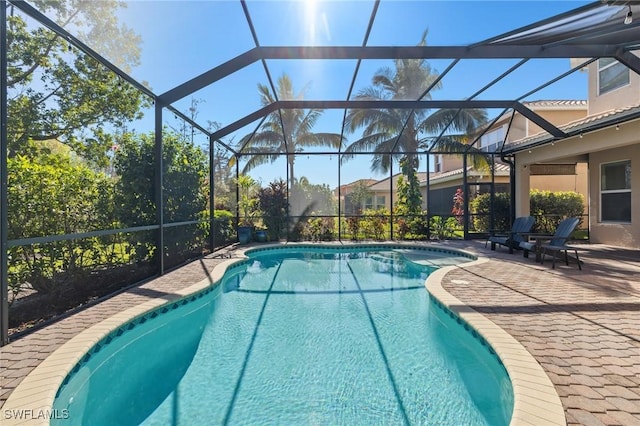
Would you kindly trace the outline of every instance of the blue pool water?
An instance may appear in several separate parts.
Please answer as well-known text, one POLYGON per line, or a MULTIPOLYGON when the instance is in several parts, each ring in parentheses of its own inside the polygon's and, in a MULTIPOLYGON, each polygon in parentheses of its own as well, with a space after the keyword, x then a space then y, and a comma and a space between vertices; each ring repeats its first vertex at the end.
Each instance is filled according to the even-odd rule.
POLYGON ((435 265, 465 260, 448 253, 383 249, 352 252, 340 249, 256 251, 248 261, 228 271, 219 286, 148 315, 114 332, 82 359, 60 389, 53 408, 70 410, 67 424, 112 425, 140 424, 151 425, 281 424, 302 425, 438 424, 493 425, 509 424, 513 406, 513 392, 506 371, 489 348, 431 300, 423 284, 435 265), (423 265, 408 261, 405 257, 422 259, 423 265))

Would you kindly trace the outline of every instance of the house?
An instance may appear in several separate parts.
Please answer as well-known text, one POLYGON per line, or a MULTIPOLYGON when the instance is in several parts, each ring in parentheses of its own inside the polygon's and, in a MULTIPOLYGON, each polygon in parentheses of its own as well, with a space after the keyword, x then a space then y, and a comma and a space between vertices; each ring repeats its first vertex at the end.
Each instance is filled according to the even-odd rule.
MULTIPOLYGON (((587 100, 542 100, 522 103, 527 107, 562 131, 567 137, 559 138, 548 133, 517 112, 500 117, 481 137, 478 143, 481 150, 492 152, 504 139, 503 154, 514 163, 515 210, 516 216, 529 215, 529 194, 532 189, 559 191, 573 191, 583 194, 585 201, 585 222, 581 227, 588 228, 591 242, 640 249, 640 76, 615 60, 603 57, 586 66, 589 87, 587 100)), ((468 165, 465 170, 461 157, 455 155, 435 154, 433 165, 429 173, 419 173, 424 209, 428 206, 431 215, 444 215, 451 214, 453 196, 458 188, 462 188, 466 176, 467 184, 466 193, 474 195, 489 191, 493 184, 496 193, 510 191, 510 165, 496 158, 494 176, 468 165)), ((395 202, 398 175, 368 184, 372 194, 363 205, 364 208, 390 207, 395 202)))
POLYGON ((359 188, 367 188, 371 185, 375 184, 378 181, 374 179, 359 179, 359 180, 343 185, 338 188, 334 189, 334 197, 339 198, 340 206, 340 211, 344 214, 348 215, 359 214, 359 208, 361 212, 363 207, 358 202, 354 200, 354 193, 358 191, 359 188))
MULTIPOLYGON (((429 211, 435 215, 446 215, 451 214, 453 196, 459 187, 470 197, 489 192, 493 183, 496 193, 510 191, 510 179, 509 166, 496 156, 493 180, 490 172, 475 169, 468 164, 466 173, 468 186, 465 190, 463 183, 465 175, 461 155, 434 154, 434 172, 430 177, 428 184, 430 196, 429 211)), ((530 171, 530 189, 557 191, 572 191, 579 192, 588 200, 587 175, 587 164, 567 161, 566 163, 532 165, 530 171)), ((478 130, 479 138, 475 144, 480 150, 487 152, 500 152, 504 143, 506 147, 530 136, 542 133, 543 129, 516 110, 514 113, 506 113, 496 119, 489 127, 478 130)), ((523 105, 547 121, 558 126, 586 117, 588 112, 588 104, 586 100, 540 100, 522 103, 523 105)), ((425 192, 428 182, 424 182, 425 192)))
MULTIPOLYGON (((377 209, 384 208, 391 210, 393 205, 397 202, 397 195, 398 181, 402 174, 398 173, 390 177, 380 180, 369 186, 369 190, 371 191, 371 196, 367 198, 364 204, 364 209, 377 209)), ((422 182, 426 180, 426 172, 417 172, 416 174, 419 182, 422 182)), ((423 208, 426 198, 424 191, 423 193, 423 208)))
POLYGON ((588 65, 588 116, 558 127, 568 136, 560 140, 544 133, 525 138, 508 148, 515 161, 516 216, 529 214, 529 191, 532 186, 533 178, 531 171, 541 166, 555 164, 585 163, 588 170, 588 223, 591 242, 634 248, 640 248, 640 76, 612 58, 601 58, 588 65))

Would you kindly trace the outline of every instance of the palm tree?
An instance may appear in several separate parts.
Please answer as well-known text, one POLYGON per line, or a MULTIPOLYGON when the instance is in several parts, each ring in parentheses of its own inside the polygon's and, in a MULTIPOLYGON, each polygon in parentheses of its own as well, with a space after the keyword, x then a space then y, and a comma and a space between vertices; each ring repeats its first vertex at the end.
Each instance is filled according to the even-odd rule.
MULTIPOLYGON (((447 131, 438 141, 437 149, 447 152, 460 152, 460 148, 469 148, 467 135, 471 133, 487 120, 486 111, 479 109, 441 109, 431 113, 424 109, 415 110, 403 109, 354 109, 349 111, 345 123, 346 129, 351 133, 364 126, 363 136, 345 149, 347 159, 349 152, 370 151, 374 153, 371 166, 372 171, 388 172, 392 160, 404 156, 415 172, 419 164, 416 152, 426 149, 431 142, 435 140, 434 135, 447 131)), ((388 67, 378 70, 373 78, 372 85, 360 91, 355 100, 431 100, 431 93, 423 94, 433 84, 432 90, 441 89, 441 83, 438 79, 438 74, 425 59, 396 59, 394 69, 388 67)), ((426 30, 418 46, 426 45, 426 30)), ((474 161, 482 158, 476 154, 474 161)))
MULTIPOLYGON (((291 153, 287 157, 289 169, 289 187, 293 188, 295 182, 294 171, 295 153, 303 152, 304 148, 328 146, 337 149, 341 147, 342 143, 341 135, 333 133, 315 133, 311 131, 322 113, 319 109, 285 109, 271 114, 256 133, 245 136, 240 142, 241 154, 258 154, 251 155, 244 168, 243 174, 259 165, 275 162, 282 154, 291 153)), ((273 95, 267 86, 259 84, 258 88, 262 106, 266 106, 280 100, 301 100, 304 96, 304 89, 296 94, 293 87, 291 80, 287 74, 283 74, 277 81, 277 98, 273 95)))

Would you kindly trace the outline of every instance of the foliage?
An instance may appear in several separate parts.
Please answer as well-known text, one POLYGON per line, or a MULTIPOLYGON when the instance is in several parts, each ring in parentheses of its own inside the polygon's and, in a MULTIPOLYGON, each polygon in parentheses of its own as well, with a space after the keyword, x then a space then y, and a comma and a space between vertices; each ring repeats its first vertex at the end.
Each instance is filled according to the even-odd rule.
POLYGON ((430 220, 429 225, 431 233, 431 237, 440 240, 449 239, 455 237, 455 231, 459 228, 459 224, 455 217, 451 217, 445 218, 441 216, 433 216, 430 220))
MULTIPOLYGON (((8 141, 9 155, 26 154, 25 147, 35 147, 30 141, 60 140, 86 159, 102 167, 107 166, 107 154, 113 144, 113 136, 104 130, 104 123, 120 126, 129 121, 140 117, 140 108, 148 103, 143 94, 91 57, 70 46, 66 40, 45 28, 34 24, 19 13, 11 13, 8 19, 7 31, 8 89, 8 141)), ((39 0, 34 2, 39 10, 63 26, 76 28, 80 39, 91 40, 91 45, 126 72, 139 63, 140 38, 124 25, 119 24, 115 16, 122 3, 112 0, 90 2, 78 0, 63 1, 49 1, 39 0)))
POLYGON ((427 232, 427 223, 423 216, 424 212, 419 215, 411 216, 402 216, 400 217, 396 216, 396 225, 395 229, 398 239, 402 240, 405 239, 424 239, 427 232))
POLYGON ((366 235, 371 237, 376 240, 383 240, 387 232, 388 224, 388 219, 390 216, 390 212, 385 208, 381 208, 376 210, 370 209, 365 210, 361 223, 361 226, 366 235))
MULTIPOLYGON (((350 109, 345 120, 345 127, 351 132, 364 128, 362 137, 346 148, 344 158, 350 158, 349 153, 369 151, 374 153, 371 166, 372 171, 388 171, 393 160, 403 155, 411 159, 411 167, 418 168, 418 161, 416 153, 420 150, 430 149, 432 144, 437 143, 438 150, 452 152, 460 152, 461 148, 473 153, 480 151, 467 145, 470 139, 466 136, 477 129, 487 118, 486 111, 478 109, 440 109, 434 112, 427 109, 350 109)), ((433 91, 442 88, 438 74, 425 59, 395 59, 393 68, 382 68, 374 74, 372 85, 360 91, 354 99, 358 100, 429 100, 433 91)), ((426 46, 426 30, 418 46, 426 46)), ((486 156, 478 155, 474 159, 487 160, 486 156)))
POLYGON ((400 161, 402 174, 398 179, 397 189, 398 199, 396 203, 396 210, 397 214, 402 216, 411 215, 417 215, 422 212, 421 205, 422 200, 416 170, 417 166, 415 157, 405 156, 400 161))
MULTIPOLYGON (((584 199, 581 194, 574 192, 557 192, 533 190, 530 193, 530 213, 537 218, 531 232, 546 233, 553 233, 561 220, 567 217, 581 217, 584 211, 584 199)), ((490 231, 490 194, 479 194, 475 199, 470 202, 470 208, 474 214, 474 226, 477 231, 490 231)), ((510 193, 496 193, 494 204, 494 230, 510 230, 510 193)))
MULTIPOLYGON (((114 223, 112 202, 113 182, 104 174, 95 172, 81 162, 73 160, 68 154, 52 153, 42 150, 35 158, 19 155, 8 159, 8 202, 10 207, 8 211, 8 239, 16 239, 87 232, 94 230, 113 228, 114 223)), ((12 247, 9 254, 11 268, 8 272, 9 285, 14 293, 19 291, 23 283, 27 281, 38 291, 47 293, 55 290, 56 277, 63 271, 71 271, 106 262, 113 254, 113 247, 98 244, 92 239, 79 239, 46 244, 34 244, 12 247)))
POLYGON ((313 241, 333 241, 335 238, 335 222, 333 217, 317 217, 309 220, 307 225, 304 230, 304 238, 313 241))
POLYGON ((222 246, 234 241, 235 237, 234 220, 235 216, 231 211, 225 210, 214 210, 213 229, 214 234, 213 234, 216 247, 222 246))
POLYGON ((238 205, 240 216, 240 226, 254 226, 256 217, 259 215, 259 201, 257 197, 257 193, 259 189, 258 183, 249 175, 241 174, 236 180, 239 190, 239 196, 238 205))
MULTIPOLYGON (((115 200, 117 216, 123 227, 143 226, 158 223, 156 218, 155 141, 153 133, 139 135, 127 134, 122 136, 115 158, 115 169, 120 178, 116 184, 115 200)), ((163 215, 164 223, 168 223, 202 219, 202 212, 206 210, 207 200, 202 188, 207 174, 207 159, 202 150, 175 134, 165 131, 163 135, 163 215)), ((166 255, 188 256, 195 249, 202 246, 205 237, 201 231, 186 232, 183 227, 172 227, 164 229, 166 255)), ((153 255, 156 241, 153 235, 136 233, 132 235, 131 246, 135 248, 136 258, 140 260, 149 260, 153 255)))
POLYGON ((297 217, 303 210, 308 210, 316 215, 331 215, 336 213, 336 203, 331 188, 326 184, 311 184, 305 176, 296 181, 291 190, 290 207, 293 215, 297 217))
POLYGON ((461 188, 458 188, 455 193, 453 197, 453 205, 451 213, 455 215, 456 219, 461 226, 464 222, 464 210, 465 212, 464 203, 464 194, 461 188))
POLYGON ((532 232, 553 233, 562 219, 569 217, 582 217, 584 210, 584 199, 582 195, 576 192, 569 191, 563 192, 557 192, 533 190, 530 193, 530 209, 531 215, 536 216, 536 221, 532 232))
MULTIPOLYGON (((230 165, 231 154, 227 149, 214 142, 214 153, 213 172, 214 180, 213 184, 215 200, 215 209, 221 209, 231 210, 235 199, 235 195, 234 174, 230 165)), ((206 185, 208 191, 209 185, 206 185)))
POLYGON ((266 188, 261 188, 258 193, 259 206, 263 213, 263 222, 267 229, 268 240, 277 241, 286 234, 287 228, 289 206, 287 196, 287 185, 285 181, 281 179, 272 181, 266 188))
MULTIPOLYGON (((371 191, 370 186, 365 180, 361 180, 357 182, 349 193, 345 195, 345 199, 353 206, 353 211, 348 213, 361 214, 362 212, 362 204, 366 201, 368 197, 372 196, 373 192, 371 191)), ((347 210, 347 202, 345 201, 345 210, 347 210)))
POLYGON ((346 222, 348 231, 351 235, 353 241, 359 240, 358 239, 358 235, 360 230, 361 217, 359 216, 350 216, 346 218, 346 222))
MULTIPOLYGON (((320 109, 282 109, 271 114, 255 134, 250 134, 241 139, 238 145, 242 147, 242 154, 269 154, 263 155, 251 155, 244 168, 243 174, 260 165, 274 162, 282 156, 273 153, 292 153, 299 152, 308 147, 331 147, 337 149, 342 146, 341 134, 331 133, 314 133, 312 130, 322 113, 320 109)), ((258 88, 261 106, 267 106, 279 100, 300 100, 304 98, 304 89, 296 94, 291 79, 287 74, 283 74, 277 81, 277 96, 273 94, 268 86, 259 83, 258 88)), ((287 158, 289 170, 289 184, 292 189, 296 181, 294 171, 295 155, 289 155, 287 158)))
POLYGON ((473 221, 474 229, 479 232, 488 232, 492 230, 503 231, 507 231, 511 228, 510 221, 510 194, 507 192, 495 193, 493 211, 493 227, 491 227, 491 220, 490 216, 491 212, 491 193, 478 194, 470 203, 469 207, 473 215, 473 221))

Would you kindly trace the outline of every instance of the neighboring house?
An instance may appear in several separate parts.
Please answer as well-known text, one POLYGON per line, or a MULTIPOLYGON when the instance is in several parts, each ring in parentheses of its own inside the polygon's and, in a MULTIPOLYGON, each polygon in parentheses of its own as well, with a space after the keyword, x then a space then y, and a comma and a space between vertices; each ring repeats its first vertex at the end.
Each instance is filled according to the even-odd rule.
POLYGON ((556 140, 545 133, 518 141, 511 148, 515 156, 516 198, 516 215, 524 215, 529 213, 528 193, 532 185, 531 171, 538 165, 576 163, 586 163, 588 168, 588 189, 589 234, 591 242, 634 248, 640 248, 640 76, 613 59, 605 58, 594 61, 588 66, 589 82, 588 116, 559 127, 568 137, 556 140))
MULTIPOLYGON (((491 191, 492 178, 489 171, 474 170, 471 166, 467 167, 468 188, 463 188, 464 174, 462 158, 455 155, 435 154, 434 159, 434 173, 429 179, 430 196, 429 209, 431 214, 438 215, 452 214, 453 196, 459 187, 471 199, 476 195, 491 191)), ((573 191, 581 193, 588 200, 587 173, 586 163, 568 162, 560 164, 533 165, 530 171, 530 189, 557 191, 573 191)), ((475 145, 480 149, 487 152, 501 151, 503 142, 507 146, 527 137, 544 132, 540 127, 518 112, 501 115, 486 131, 479 129, 478 133, 482 135, 475 145)), ((588 106, 586 100, 542 100, 522 103, 525 106, 550 123, 559 126, 587 116, 588 106)), ((497 158, 493 182, 496 192, 510 192, 509 166, 497 158)), ((426 193, 427 183, 424 181, 423 185, 426 193)))
MULTIPOLYGON (((483 136, 479 142, 479 148, 490 151, 506 137, 504 152, 512 156, 515 164, 515 204, 517 216, 529 214, 529 195, 531 189, 558 191, 577 191, 585 196, 585 211, 588 215, 588 227, 591 242, 640 249, 640 76, 614 60, 603 57, 587 66, 589 88, 587 101, 536 101, 523 104, 567 134, 566 138, 555 138, 516 112, 508 132, 505 127, 511 119, 511 114, 500 118, 483 136)), ((463 186, 464 174, 462 159, 453 155, 434 155, 434 166, 428 181, 431 199, 429 205, 431 214, 451 214, 455 190, 463 186)), ((373 196, 367 205, 374 209, 383 205, 388 208, 397 200, 396 192, 398 175, 370 184, 373 196)), ((467 189, 470 194, 486 192, 492 182, 490 174, 467 167, 467 189)), ((497 192, 509 191, 509 166, 497 160, 493 183, 497 192)), ((427 173, 421 173, 419 178, 423 195, 423 207, 426 208, 427 173)))
MULTIPOLYGON (((392 206, 397 202, 397 194, 398 180, 401 175, 402 174, 398 173, 389 178, 382 179, 369 186, 372 195, 364 202, 364 209, 377 209, 384 208, 391 210, 392 206)), ((426 180, 426 172, 418 172, 417 177, 420 182, 426 180)), ((425 198, 423 193, 423 203, 425 198)))
POLYGON ((341 186, 334 190, 334 196, 339 199, 341 213, 349 215, 358 214, 358 209, 362 209, 362 206, 358 206, 353 200, 352 193, 353 195, 354 190, 363 185, 368 187, 378 181, 374 179, 361 179, 341 186))
MULTIPOLYGON (((490 172, 475 170, 469 165, 467 168, 467 188, 464 188, 464 170, 462 167, 447 171, 431 174, 428 182, 430 199, 428 201, 426 196, 427 184, 426 180, 421 182, 421 190, 424 202, 423 207, 433 215, 451 215, 453 207, 453 198, 457 190, 461 188, 466 197, 471 196, 471 199, 477 195, 490 192, 492 180, 490 172)), ((509 179, 509 166, 502 163, 496 163, 493 182, 495 186, 495 192, 509 192, 510 188, 509 179)))
MULTIPOLYGON (((390 178, 380 180, 368 179, 363 179, 349 183, 340 187, 340 197, 342 212, 347 215, 354 214, 358 214, 357 208, 362 212, 368 209, 376 210, 382 208, 390 210, 397 201, 397 192, 398 180, 401 175, 399 172, 390 178), (355 204, 350 196, 357 187, 363 183, 366 184, 369 193, 359 206, 355 204)), ((418 179, 422 184, 426 179, 426 172, 417 172, 418 179)), ((423 207, 426 198, 423 190, 423 207)), ((339 190, 335 189, 333 193, 337 196, 339 190)))

